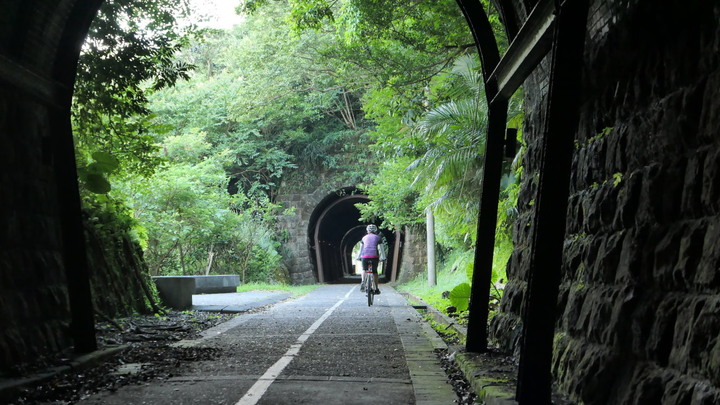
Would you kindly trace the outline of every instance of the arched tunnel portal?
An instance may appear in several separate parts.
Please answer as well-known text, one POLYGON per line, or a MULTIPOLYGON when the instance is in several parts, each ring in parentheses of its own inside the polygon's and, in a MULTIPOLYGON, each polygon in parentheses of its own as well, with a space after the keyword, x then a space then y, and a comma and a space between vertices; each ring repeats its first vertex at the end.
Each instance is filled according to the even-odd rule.
MULTIPOLYGON (((366 194, 353 187, 346 187, 328 195, 315 207, 309 221, 308 230, 308 243, 310 254, 318 281, 332 283, 349 282, 358 278, 355 274, 355 261, 353 257, 353 249, 366 233, 365 229, 368 223, 360 220, 360 213, 355 204, 371 201, 366 194)), ((387 261, 382 264, 380 270, 381 282, 395 281, 398 275, 402 243, 402 233, 381 228, 380 233, 386 240, 388 247, 387 261)))

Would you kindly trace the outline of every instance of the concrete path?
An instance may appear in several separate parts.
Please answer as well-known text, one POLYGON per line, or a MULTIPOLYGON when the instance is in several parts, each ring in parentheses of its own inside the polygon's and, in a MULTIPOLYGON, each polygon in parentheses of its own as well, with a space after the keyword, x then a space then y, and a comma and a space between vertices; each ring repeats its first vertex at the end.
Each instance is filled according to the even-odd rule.
POLYGON ((413 404, 452 404, 456 397, 432 349, 444 346, 442 342, 405 300, 391 288, 384 286, 373 307, 368 307, 366 297, 359 292, 357 285, 332 285, 322 287, 301 298, 280 303, 264 311, 250 314, 241 314, 229 321, 206 331, 201 339, 178 342, 178 346, 189 348, 214 348, 222 353, 216 360, 191 362, 170 379, 139 386, 126 386, 115 392, 99 394, 78 403, 83 404, 413 404))
POLYGON ((259 291, 255 292, 231 293, 199 294, 195 294, 192 298, 192 310, 204 311, 237 313, 264 306, 274 304, 289 298, 292 294, 285 292, 266 292, 259 291))

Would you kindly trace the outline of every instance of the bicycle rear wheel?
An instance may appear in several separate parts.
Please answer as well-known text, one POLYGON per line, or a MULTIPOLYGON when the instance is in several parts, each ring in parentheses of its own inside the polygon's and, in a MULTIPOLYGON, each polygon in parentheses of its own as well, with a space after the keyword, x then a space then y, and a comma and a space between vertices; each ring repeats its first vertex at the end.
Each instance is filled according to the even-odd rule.
POLYGON ((368 303, 368 306, 372 306, 373 304, 374 295, 374 291, 372 287, 373 284, 372 280, 373 274, 371 273, 366 273, 366 291, 368 303))

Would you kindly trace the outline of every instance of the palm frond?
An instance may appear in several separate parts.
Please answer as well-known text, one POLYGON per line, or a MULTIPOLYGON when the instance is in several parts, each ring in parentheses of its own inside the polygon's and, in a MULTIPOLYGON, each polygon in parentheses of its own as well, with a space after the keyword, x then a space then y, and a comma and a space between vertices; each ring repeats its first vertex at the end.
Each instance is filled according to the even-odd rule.
POLYGON ((412 133, 426 143, 426 152, 407 167, 415 173, 412 185, 416 190, 422 190, 426 196, 433 198, 429 205, 434 208, 446 206, 447 209, 466 209, 467 201, 473 201, 482 188, 481 182, 486 148, 487 114, 487 105, 484 92, 484 84, 475 58, 467 56, 457 60, 451 73, 457 77, 450 92, 451 100, 436 106, 415 121, 411 128, 412 133))

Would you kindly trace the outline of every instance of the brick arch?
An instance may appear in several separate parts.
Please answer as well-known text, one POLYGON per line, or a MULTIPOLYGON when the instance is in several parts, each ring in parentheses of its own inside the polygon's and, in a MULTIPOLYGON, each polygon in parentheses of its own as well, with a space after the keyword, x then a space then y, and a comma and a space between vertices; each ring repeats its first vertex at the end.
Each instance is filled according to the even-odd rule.
MULTIPOLYGON (((314 266, 316 277, 319 282, 341 282, 352 278, 350 268, 353 262, 351 255, 353 247, 365 234, 366 223, 360 220, 360 213, 355 204, 370 201, 369 197, 354 187, 346 187, 328 195, 313 209, 308 226, 308 243, 311 260, 314 266)), ((381 230, 389 245, 389 255, 384 279, 394 281, 397 275, 401 252, 400 247, 401 233, 381 230)))

